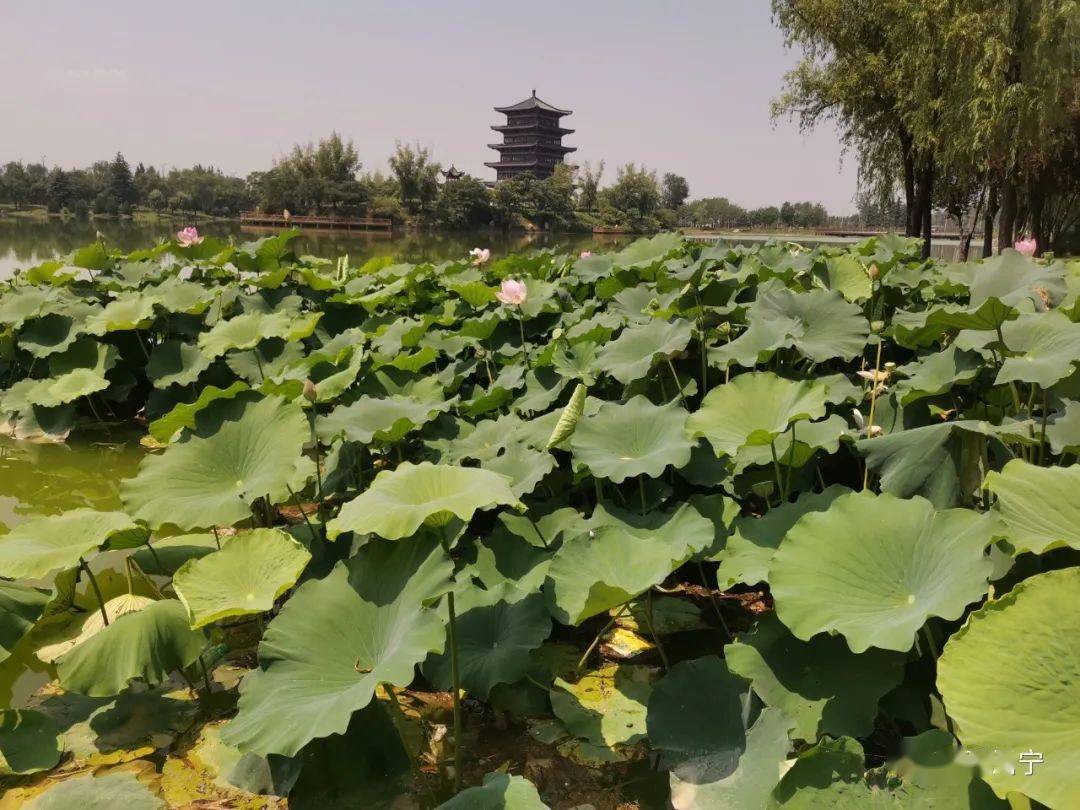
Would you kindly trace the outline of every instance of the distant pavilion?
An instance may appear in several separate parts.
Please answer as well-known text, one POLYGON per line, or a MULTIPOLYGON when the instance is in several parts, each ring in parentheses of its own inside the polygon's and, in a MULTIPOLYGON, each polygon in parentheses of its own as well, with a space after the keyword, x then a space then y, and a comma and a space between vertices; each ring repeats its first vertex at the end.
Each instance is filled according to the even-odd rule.
POLYGON ((538 98, 534 89, 530 97, 514 105, 494 108, 498 112, 508 116, 505 124, 491 126, 494 131, 502 133, 503 143, 488 145, 499 152, 499 161, 484 163, 497 171, 497 181, 513 178, 524 173, 530 173, 541 180, 552 175, 557 164, 562 163, 565 155, 577 149, 562 145, 562 137, 575 131, 560 126, 560 118, 572 112, 558 108, 538 98))

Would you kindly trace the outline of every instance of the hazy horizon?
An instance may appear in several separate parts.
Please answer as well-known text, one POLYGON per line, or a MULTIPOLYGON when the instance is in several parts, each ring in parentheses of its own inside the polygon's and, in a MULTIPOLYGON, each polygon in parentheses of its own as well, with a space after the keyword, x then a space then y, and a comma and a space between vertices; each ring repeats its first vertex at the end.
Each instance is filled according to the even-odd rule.
POLYGON ((173 11, 124 0, 103 8, 63 1, 0 9, 7 46, 0 54, 0 72, 10 79, 0 87, 0 162, 23 159, 74 168, 122 152, 130 162, 165 167, 202 163, 239 175, 268 166, 296 143, 316 140, 334 130, 355 143, 366 171, 385 170, 396 140, 428 146, 435 160, 493 180, 490 125, 503 121, 492 107, 513 104, 536 90, 541 99, 574 111, 563 123, 577 131, 563 141, 579 149, 568 158, 576 164, 606 162, 604 183, 613 180, 617 166, 631 161, 688 178, 692 197, 724 196, 748 208, 799 200, 821 201, 833 214, 854 211, 855 161, 841 161, 841 148, 831 127, 804 136, 791 121, 771 121, 769 105, 797 54, 786 52, 765 0, 730 0, 724 3, 671 3, 639 8, 606 0, 584 4, 554 0, 532 13, 483 0, 441 4, 425 0, 409 5, 309 3, 301 8, 275 0, 215 4, 195 0, 173 11))

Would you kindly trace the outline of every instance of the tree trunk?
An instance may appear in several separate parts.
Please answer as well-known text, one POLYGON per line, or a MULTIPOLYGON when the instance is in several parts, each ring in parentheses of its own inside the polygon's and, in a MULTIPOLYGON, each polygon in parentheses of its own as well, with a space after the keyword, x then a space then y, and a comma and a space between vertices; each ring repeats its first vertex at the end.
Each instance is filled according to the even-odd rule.
POLYGON ((919 224, 920 220, 917 207, 916 190, 915 162, 913 152, 911 136, 905 132, 901 132, 900 136, 904 178, 905 212, 906 217, 905 236, 917 236, 919 231, 919 224))
POLYGON ((994 228, 999 206, 998 195, 998 188, 996 183, 991 185, 989 198, 984 216, 984 222, 982 254, 983 258, 990 257, 993 253, 993 240, 994 228))
POLYGON ((998 248, 999 252, 1014 245, 1015 239, 1015 228, 1017 213, 1017 190, 1015 178, 1007 175, 1002 184, 1001 197, 1001 208, 998 226, 998 248))
POLYGON ((934 171, 934 165, 931 158, 926 158, 925 163, 919 173, 919 180, 917 198, 917 204, 919 219, 915 236, 921 235, 923 239, 922 254, 923 259, 929 258, 932 239, 932 212, 934 171))

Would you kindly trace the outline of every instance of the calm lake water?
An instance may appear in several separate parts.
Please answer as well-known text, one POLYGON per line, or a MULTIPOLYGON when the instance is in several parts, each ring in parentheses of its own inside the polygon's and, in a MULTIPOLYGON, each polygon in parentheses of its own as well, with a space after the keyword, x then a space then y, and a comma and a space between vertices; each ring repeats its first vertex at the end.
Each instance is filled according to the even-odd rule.
MULTIPOLYGON (((428 234, 424 233, 372 234, 329 232, 308 232, 298 241, 301 253, 330 258, 348 254, 354 266, 374 256, 393 255, 410 262, 435 261, 464 256, 474 247, 490 248, 495 256, 537 248, 551 248, 568 251, 618 248, 632 240, 629 236, 581 234, 531 234, 485 231, 476 233, 428 234)), ((130 222, 98 221, 0 219, 0 278, 7 278, 16 268, 28 268, 93 242, 99 229, 109 245, 126 251, 151 246, 161 239, 172 237, 181 224, 142 224, 130 222)), ((198 226, 201 233, 243 242, 260 238, 274 231, 241 229, 237 223, 211 222, 198 226)))

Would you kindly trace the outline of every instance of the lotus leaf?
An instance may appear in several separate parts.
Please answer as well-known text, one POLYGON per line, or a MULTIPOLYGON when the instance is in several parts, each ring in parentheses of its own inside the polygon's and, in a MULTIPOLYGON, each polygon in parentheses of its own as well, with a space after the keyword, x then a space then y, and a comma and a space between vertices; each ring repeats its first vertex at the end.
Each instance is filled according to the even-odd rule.
POLYGON ((267 612, 273 608, 276 599, 293 586, 311 558, 310 553, 299 543, 283 531, 275 529, 257 529, 230 539, 221 550, 186 562, 174 575, 173 585, 178 597, 187 609, 192 628, 198 628, 225 618, 267 612))
POLYGON ((228 320, 220 321, 210 330, 200 335, 198 346, 207 357, 213 359, 233 349, 247 350, 256 347, 260 341, 270 338, 280 338, 288 342, 299 340, 312 334, 322 314, 316 313, 298 316, 283 310, 270 313, 256 312, 242 314, 228 320))
POLYGON ((714 808, 764 808, 771 791, 779 779, 781 766, 791 745, 788 734, 793 722, 776 709, 764 709, 750 727, 746 727, 751 696, 747 682, 729 672, 723 661, 715 655, 678 663, 654 687, 648 706, 648 731, 651 744, 660 750, 664 764, 670 769, 671 803, 676 810, 710 810, 714 808))
POLYGON ((74 509, 59 515, 34 518, 18 526, 11 533, 0 537, 0 576, 30 579, 42 579, 62 569, 73 567, 82 559, 111 541, 119 542, 119 547, 129 547, 143 543, 148 534, 123 512, 101 512, 90 509, 74 509))
POLYGON ((8 709, 0 712, 0 772, 6 771, 16 774, 27 774, 49 769, 55 766, 59 760, 62 752, 57 725, 50 717, 37 711, 8 709))
POLYGON ((47 790, 27 805, 27 810, 70 810, 75 807, 84 810, 115 810, 120 807, 126 810, 162 810, 167 805, 131 773, 118 771, 101 776, 87 774, 62 781, 47 790))
POLYGON ((744 446, 769 445, 795 421, 819 418, 825 414, 828 390, 825 386, 806 381, 796 382, 779 377, 769 371, 738 375, 730 382, 709 391, 702 401, 700 409, 690 415, 685 427, 690 438, 705 437, 719 455, 734 455, 744 446))
POLYGON ((901 397, 901 404, 906 405, 921 398, 940 395, 949 391, 956 385, 970 383, 976 378, 981 367, 981 360, 976 353, 959 350, 955 345, 951 345, 944 350, 924 357, 914 363, 902 367, 896 370, 907 377, 897 385, 897 390, 901 397))
POLYGON ((997 496, 998 507, 1011 543, 1019 549, 1042 553, 1051 548, 1067 545, 1080 550, 1080 515, 1076 514, 1078 505, 1076 494, 1080 489, 1080 465, 1043 468, 1018 459, 1014 459, 1007 463, 1000 473, 992 471, 986 477, 985 486, 997 496))
POLYGON ((904 501, 891 495, 862 492, 838 496, 825 511, 803 515, 787 533, 771 563, 768 578, 776 604, 777 616, 797 637, 807 642, 819 632, 842 633, 852 651, 859 654, 871 647, 904 652, 910 649, 916 634, 931 615, 953 620, 961 616, 968 605, 985 595, 992 562, 983 552, 992 539, 993 523, 983 515, 965 509, 936 510, 928 500, 918 497, 904 501))
POLYGON ((342 507, 338 517, 328 523, 328 532, 332 538, 345 531, 377 534, 388 539, 399 539, 411 536, 425 523, 435 526, 445 525, 453 516, 469 521, 476 511, 500 505, 520 506, 517 498, 511 490, 509 478, 490 471, 474 468, 405 462, 394 470, 379 473, 366 491, 342 507))
POLYGON ((89 334, 103 335, 109 332, 131 330, 144 328, 154 317, 154 308, 158 301, 157 295, 141 293, 129 293, 124 297, 110 302, 102 310, 91 315, 86 319, 86 329, 89 334))
POLYGON ((572 435, 583 414, 587 395, 587 386, 579 383, 576 387, 569 401, 560 414, 558 421, 546 444, 546 449, 550 449, 559 445, 572 435))
POLYGON ((1018 307, 1022 304, 1034 305, 1041 308, 1056 304, 1065 294, 1064 275, 1060 265, 1045 266, 1008 247, 998 255, 983 261, 981 265, 969 265, 972 277, 970 304, 976 308, 989 299, 994 298, 1009 306, 1018 307))
POLYGON ((87 639, 62 656, 57 663, 60 682, 65 689, 94 697, 115 695, 124 690, 132 679, 139 678, 152 686, 162 682, 173 672, 190 665, 198 658, 206 643, 205 637, 188 626, 187 613, 179 601, 168 599, 152 603, 140 610, 121 616, 100 632, 87 639))
POLYGON ((668 356, 683 350, 689 343, 692 330, 690 322, 682 320, 668 323, 660 319, 654 319, 644 326, 626 328, 617 339, 607 344, 597 353, 596 362, 599 368, 620 382, 626 385, 646 375, 658 356, 668 356))
POLYGON ((467 789, 448 801, 438 806, 437 810, 548 810, 548 806, 542 802, 536 789, 525 777, 496 772, 485 775, 482 786, 467 789))
POLYGON ((311 740, 345 732, 352 714, 370 704, 379 683, 407 686, 413 679, 415 668, 429 653, 442 651, 445 635, 440 614, 423 604, 449 589, 452 564, 434 540, 415 540, 409 543, 370 542, 346 563, 338 563, 326 578, 303 583, 267 628, 259 648, 260 668, 248 674, 242 684, 238 715, 223 729, 222 740, 247 752, 293 756, 311 740))
POLYGON ((535 450, 522 443, 518 442, 509 445, 501 454, 482 463, 482 468, 499 474, 509 479, 512 492, 519 498, 534 491, 546 475, 557 467, 557 461, 551 454, 535 450))
POLYGON ((152 352, 146 367, 147 378, 158 388, 164 388, 170 385, 188 385, 196 381, 201 373, 211 366, 211 361, 194 345, 176 340, 170 340, 157 345, 152 352))
POLYGON ((224 389, 211 385, 202 388, 198 397, 193 403, 179 403, 163 416, 153 421, 149 426, 149 434, 160 443, 172 442, 177 436, 178 432, 185 428, 194 428, 198 413, 217 400, 234 398, 239 394, 250 389, 246 383, 237 381, 224 389))
POLYGON ((376 440, 387 443, 398 442, 410 432, 422 427, 454 403, 423 400, 403 395, 394 395, 386 398, 362 397, 352 404, 337 407, 332 413, 317 420, 317 432, 325 441, 340 435, 351 441, 369 444, 376 440))
POLYGON ((691 445, 684 432, 688 414, 674 403, 656 407, 643 396, 635 396, 624 404, 605 403, 579 423, 570 440, 575 460, 587 466, 593 475, 619 483, 630 477, 641 475, 659 477, 668 466, 680 468, 690 460, 691 445))
POLYGON ((651 670, 643 666, 609 664, 582 676, 575 684, 557 677, 550 693, 552 708, 571 735, 598 747, 612 748, 622 745, 631 745, 644 739, 646 731, 646 713, 652 686, 651 670))
POLYGON ((860 308, 846 301, 839 293, 820 290, 799 294, 785 288, 779 288, 760 295, 753 308, 752 320, 785 324, 786 335, 782 345, 793 346, 804 356, 815 362, 821 362, 836 358, 848 360, 862 353, 868 337, 867 321, 860 308))
POLYGON ((904 656, 872 649, 860 654, 853 654, 839 637, 818 634, 806 642, 795 638, 772 613, 759 618, 756 629, 725 649, 725 658, 731 671, 750 681, 755 693, 768 705, 781 711, 796 723, 793 736, 810 741, 827 734, 833 737, 869 735, 873 730, 879 700, 902 680, 904 656))
POLYGON ((1065 403, 1064 410, 1053 416, 1048 422, 1045 429, 1045 435, 1053 453, 1058 454, 1069 452, 1080 456, 1080 402, 1070 400, 1065 403))
POLYGON ((938 684, 948 712, 955 719, 961 743, 980 760, 982 776, 1002 799, 1011 793, 1021 793, 1049 807, 1074 807, 1080 792, 1080 776, 1072 758, 1080 743, 1080 620, 1074 606, 1080 594, 1080 569, 1074 567, 1035 576, 971 614, 963 627, 948 642, 938 663, 938 684), (1025 765, 1025 752, 1039 753, 1038 764, 1025 765))
MULTIPOLYGON (((529 653, 540 646, 551 632, 551 620, 540 592, 524 593, 509 583, 486 591, 470 587, 458 596, 455 604, 459 670, 462 688, 471 694, 486 699, 494 686, 503 683, 513 683, 523 678, 530 667, 529 653)), ((441 653, 429 656, 423 667, 424 675, 440 689, 452 689, 450 647, 445 647, 441 653)))
POLYGON ((1014 381, 1034 383, 1047 388, 1072 373, 1076 362, 1080 361, 1080 323, 1073 323, 1062 313, 1057 311, 1041 314, 1026 314, 1004 325, 1002 332, 1004 343, 1011 355, 1004 358, 996 379, 998 384, 1014 381))
POLYGON ((309 433, 308 424, 300 408, 274 396, 257 400, 232 400, 219 403, 220 428, 204 436, 197 435, 171 446, 161 456, 149 456, 141 463, 137 477, 123 481, 121 492, 126 507, 140 519, 155 527, 170 524, 186 529, 232 524, 248 516, 252 502, 264 496, 275 503, 289 497, 289 488, 298 489, 306 482, 307 469, 302 463, 301 451, 309 433))
MULTIPOLYGON (((0 661, 4 660, 41 615, 51 599, 49 592, 18 583, 0 580, 0 661)), ((0 541, 0 552, 4 548, 0 541)))

